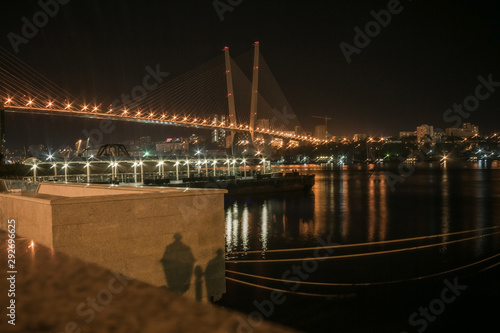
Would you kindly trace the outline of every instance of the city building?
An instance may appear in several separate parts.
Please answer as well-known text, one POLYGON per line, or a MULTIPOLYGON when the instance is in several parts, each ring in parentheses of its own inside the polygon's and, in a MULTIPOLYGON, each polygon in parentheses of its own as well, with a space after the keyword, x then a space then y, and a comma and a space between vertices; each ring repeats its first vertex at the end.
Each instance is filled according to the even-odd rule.
POLYGON ((434 134, 433 126, 427 125, 428 124, 425 124, 418 126, 416 130, 416 134, 419 141, 421 141, 424 137, 429 136, 427 137, 433 138, 434 134))
POLYGON ((354 142, 365 140, 367 137, 368 136, 364 133, 357 133, 359 134, 354 134, 353 139, 354 142))
MULTIPOLYGON (((214 143, 219 143, 224 142, 225 144, 226 135, 226 131, 223 129, 214 129, 213 131, 212 129, 211 142, 214 143)), ((224 115, 214 115, 212 121, 214 125, 220 125, 226 122, 226 116, 224 115)))
POLYGON ((314 137, 319 139, 321 140, 325 140, 326 138, 326 126, 324 125, 317 125, 316 127, 315 125, 314 136, 314 137))
POLYGON ((465 123, 459 128, 446 128, 445 133, 448 136, 461 137, 465 138, 467 137, 471 137, 475 135, 479 135, 479 130, 478 126, 470 123, 465 123))
POLYGON ((167 138, 164 142, 158 143, 156 145, 156 152, 159 153, 175 153, 179 152, 180 153, 187 152, 189 149, 189 140, 186 138, 179 137, 181 138, 167 138))
POLYGON ((262 129, 269 129, 270 127, 270 123, 269 119, 262 118, 257 120, 256 127, 262 129))
POLYGON ((399 137, 407 137, 414 136, 416 135, 416 131, 400 131, 399 133, 399 137))

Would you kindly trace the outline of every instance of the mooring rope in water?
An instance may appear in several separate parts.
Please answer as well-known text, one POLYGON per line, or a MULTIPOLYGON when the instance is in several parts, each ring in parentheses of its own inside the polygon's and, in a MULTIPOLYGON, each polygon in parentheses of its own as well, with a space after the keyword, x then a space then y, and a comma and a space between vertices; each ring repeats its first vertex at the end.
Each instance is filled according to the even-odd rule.
POLYGON ((462 234, 480 231, 500 228, 500 226, 492 226, 494 227, 481 228, 464 231, 434 235, 422 236, 410 238, 399 239, 383 241, 361 243, 351 244, 324 246, 308 247, 298 248, 278 249, 266 250, 238 251, 229 252, 226 254, 248 254, 261 253, 290 252, 311 250, 320 249, 346 248, 353 247, 358 247, 376 245, 380 245, 393 243, 404 242, 429 239, 462 234))
MULTIPOLYGON (((274 281, 284 283, 299 284, 321 286, 341 286, 346 287, 367 286, 371 286, 393 284, 408 282, 425 279, 447 274, 471 267, 472 267, 500 256, 500 253, 484 259, 462 266, 445 271, 441 272, 417 277, 406 279, 378 282, 356 283, 340 283, 318 282, 300 281, 294 280, 280 279, 257 275, 234 271, 232 270, 226 270, 226 272, 238 275, 241 275, 259 279, 274 281)), ((481 270, 478 272, 482 272, 500 264, 500 262, 495 264, 481 270)))
POLYGON ((302 292, 295 292, 290 290, 278 289, 252 283, 232 278, 228 277, 226 277, 226 279, 237 283, 243 284, 254 287, 268 290, 297 295, 316 297, 331 298, 349 298, 354 297, 357 295, 355 293, 349 294, 321 294, 302 292))
POLYGON ((294 262, 311 260, 312 261, 321 260, 342 259, 349 258, 370 256, 394 253, 406 252, 428 248, 429 248, 466 241, 489 236, 497 234, 500 234, 500 230, 492 233, 450 241, 438 243, 404 248, 398 249, 381 251, 350 254, 334 256, 316 257, 297 258, 281 259, 246 259, 242 260, 238 259, 231 259, 224 261, 227 263, 260 263, 283 262, 294 262))

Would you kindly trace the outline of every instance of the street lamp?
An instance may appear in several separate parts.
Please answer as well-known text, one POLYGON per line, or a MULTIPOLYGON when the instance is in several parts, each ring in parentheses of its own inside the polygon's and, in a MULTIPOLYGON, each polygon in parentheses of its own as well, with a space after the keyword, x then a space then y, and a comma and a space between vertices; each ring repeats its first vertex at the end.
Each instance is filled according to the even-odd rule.
POLYGON ((228 158, 225 163, 226 165, 227 163, 227 173, 229 177, 230 175, 230 161, 228 158))
POLYGON ((52 168, 54 168, 54 180, 57 181, 57 166, 55 162, 51 167, 52 168))
POLYGON ((132 166, 133 166, 134 172, 134 182, 136 185, 137 181, 137 167, 138 163, 136 162, 134 162, 132 166))
POLYGON ((261 164, 262 162, 263 166, 263 174, 267 173, 266 172, 266 162, 265 158, 262 158, 261 164))
POLYGON ((67 175, 68 165, 66 162, 63 166, 63 168, 65 171, 65 181, 67 184, 68 179, 67 181, 67 175))
POLYGON ((190 178, 190 169, 189 160, 190 159, 186 158, 186 162, 185 165, 187 165, 187 178, 190 178))
POLYGON ((161 177, 162 180, 164 177, 164 162, 162 159, 157 165, 159 168, 158 172, 161 177))
POLYGON ((247 177, 246 164, 246 158, 243 158, 243 161, 239 164, 243 164, 244 168, 244 179, 248 178, 247 177))
POLYGON ((87 162, 85 166, 85 167, 87 170, 87 183, 90 183, 90 162, 87 162))
POLYGON ((34 182, 36 182, 37 172, 37 167, 36 163, 32 165, 34 166, 32 168, 33 172, 33 178, 34 182))
POLYGON ((214 161, 212 162, 213 168, 213 176, 216 177, 216 167, 217 161, 215 157, 214 156, 214 161))

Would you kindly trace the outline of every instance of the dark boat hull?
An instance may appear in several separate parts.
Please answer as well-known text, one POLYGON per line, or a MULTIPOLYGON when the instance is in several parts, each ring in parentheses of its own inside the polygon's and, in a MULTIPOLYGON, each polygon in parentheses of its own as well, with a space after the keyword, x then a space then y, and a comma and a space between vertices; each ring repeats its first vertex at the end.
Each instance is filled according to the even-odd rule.
POLYGON ((297 191, 309 191, 315 183, 315 175, 294 175, 296 176, 274 177, 270 177, 254 179, 218 179, 198 180, 190 181, 187 179, 181 184, 150 184, 153 185, 159 185, 171 187, 204 188, 210 188, 225 189, 228 191, 228 195, 251 194, 297 191))

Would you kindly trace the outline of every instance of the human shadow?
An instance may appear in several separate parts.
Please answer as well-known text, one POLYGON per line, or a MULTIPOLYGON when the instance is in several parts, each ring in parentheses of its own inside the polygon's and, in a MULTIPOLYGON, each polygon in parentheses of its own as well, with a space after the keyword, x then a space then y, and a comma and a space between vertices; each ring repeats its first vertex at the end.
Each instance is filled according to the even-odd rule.
POLYGON ((216 256, 208 262, 205 271, 205 279, 207 295, 208 299, 212 302, 219 301, 226 290, 225 279, 225 266, 224 249, 216 249, 216 256))
POLYGON ((195 259, 189 246, 182 242, 182 236, 179 232, 174 235, 174 241, 166 247, 163 257, 160 261, 163 267, 167 284, 167 289, 177 293, 184 294, 190 287, 193 270, 195 259))
POLYGON ((195 296, 197 301, 201 301, 202 300, 203 286, 203 277, 204 273, 202 268, 199 264, 194 268, 195 282, 195 296))

